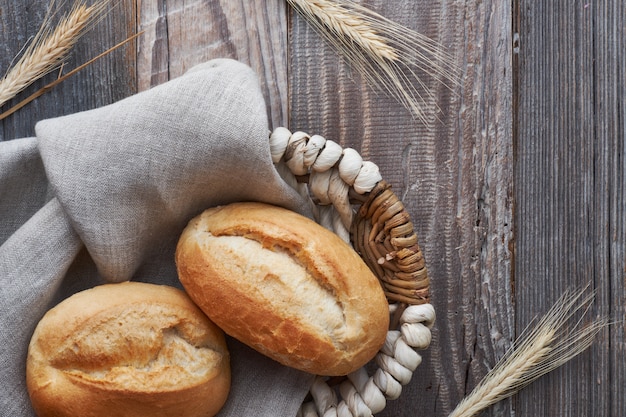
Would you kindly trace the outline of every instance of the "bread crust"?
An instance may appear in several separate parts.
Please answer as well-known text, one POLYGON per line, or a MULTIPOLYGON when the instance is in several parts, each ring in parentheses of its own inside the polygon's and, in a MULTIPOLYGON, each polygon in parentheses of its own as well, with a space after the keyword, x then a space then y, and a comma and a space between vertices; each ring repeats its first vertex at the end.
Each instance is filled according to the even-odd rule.
POLYGON ((160 417, 206 417, 215 415, 224 404, 230 388, 230 370, 229 355, 223 332, 202 313, 183 291, 166 286, 134 282, 126 282, 99 286, 73 295, 49 311, 38 324, 30 342, 26 368, 27 386, 33 407, 39 417, 63 417, 67 416, 96 417, 112 416, 135 417, 145 416, 160 417))
POLYGON ((319 375, 344 375, 357 369, 373 358, 384 342, 389 324, 388 304, 378 280, 354 250, 333 233, 307 218, 289 210, 265 204, 249 202, 211 208, 192 220, 182 234, 176 252, 176 261, 180 280, 191 298, 225 332, 282 364, 319 375))

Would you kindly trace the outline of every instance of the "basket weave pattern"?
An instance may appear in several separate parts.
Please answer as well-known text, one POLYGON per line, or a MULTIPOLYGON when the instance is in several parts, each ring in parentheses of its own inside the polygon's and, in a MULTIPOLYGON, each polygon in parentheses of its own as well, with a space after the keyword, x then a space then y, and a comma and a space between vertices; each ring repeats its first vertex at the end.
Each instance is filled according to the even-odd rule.
POLYGON ((382 178, 376 165, 362 159, 358 152, 317 135, 311 136, 303 132, 291 133, 287 128, 277 128, 270 136, 270 148, 273 161, 282 177, 303 196, 310 200, 317 221, 337 234, 355 249, 378 278, 390 304, 391 323, 385 343, 375 358, 377 368, 371 377, 364 367, 348 375, 339 383, 338 391, 329 379, 318 375, 310 391, 310 400, 304 403, 298 413, 301 417, 335 416, 343 417, 369 415, 383 411, 386 401, 396 399, 401 395, 402 387, 410 382, 413 373, 422 360, 417 350, 427 349, 431 341, 430 329, 434 323, 435 313, 429 301, 429 280, 423 256, 409 215, 401 201, 382 178))
POLYGON ((370 268, 378 277, 389 301, 410 304, 424 304, 429 302, 429 280, 423 256, 418 244, 418 240, 408 213, 402 203, 384 180, 380 180, 369 194, 369 198, 363 203, 353 221, 351 229, 352 242, 355 248, 361 255, 370 268))

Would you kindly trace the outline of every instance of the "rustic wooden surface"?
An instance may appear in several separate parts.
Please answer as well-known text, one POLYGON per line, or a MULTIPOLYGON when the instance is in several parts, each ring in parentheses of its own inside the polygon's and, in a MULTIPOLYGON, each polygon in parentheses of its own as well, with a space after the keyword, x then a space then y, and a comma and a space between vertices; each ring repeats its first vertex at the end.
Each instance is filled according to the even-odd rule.
POLYGON ((608 315, 616 324, 602 332, 593 348, 567 366, 532 386, 516 400, 520 415, 626 415, 626 364, 624 360, 625 270, 626 166, 624 160, 625 134, 626 36, 624 30, 626 14, 623 2, 603 1, 573 1, 537 2, 518 1, 519 52, 516 65, 518 99, 515 143, 515 246, 516 328, 538 310, 542 310, 567 287, 589 283, 597 292, 597 302, 592 314, 608 315))
MULTIPOLYGON (((137 41, 113 52, 1 123, 0 139, 6 140, 33 135, 35 121, 105 105, 178 76, 196 64, 213 58, 232 57, 250 65, 259 75, 271 124, 317 133, 357 149, 377 164, 411 212, 432 279, 432 299, 438 315, 432 345, 400 400, 389 402, 383 416, 445 416, 472 389, 535 315, 545 312, 564 290, 588 284, 597 292, 597 301, 590 314, 607 316, 616 323, 601 333, 591 350, 484 414, 496 416, 626 416, 626 372, 624 328, 626 259, 625 184, 626 56, 624 2, 617 1, 516 0, 512 2, 457 0, 370 0, 363 4, 444 44, 462 71, 460 86, 451 90, 428 80, 436 98, 431 104, 429 128, 414 120, 401 106, 371 89, 281 0, 119 0, 104 19, 82 38, 67 64, 68 70, 140 30, 146 31, 137 41)), ((4 71, 42 21, 48 2, 39 0, 3 0, 0 4, 0 68, 4 71)), ((52 75, 27 91, 31 92, 51 80, 52 75)))

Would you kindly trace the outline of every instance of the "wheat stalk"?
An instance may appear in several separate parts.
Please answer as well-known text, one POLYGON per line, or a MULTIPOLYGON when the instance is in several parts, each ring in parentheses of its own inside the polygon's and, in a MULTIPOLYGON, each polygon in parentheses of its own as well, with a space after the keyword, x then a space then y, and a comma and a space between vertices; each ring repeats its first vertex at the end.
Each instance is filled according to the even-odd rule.
POLYGON ((348 0, 286 0, 296 10, 360 73, 369 84, 386 92, 398 101, 416 117, 427 124, 427 116, 424 111, 426 100, 433 95, 420 74, 430 75, 443 84, 450 86, 458 84, 458 69, 453 65, 454 59, 444 51, 443 47, 432 40, 393 21, 367 8, 348 0))
POLYGON ((577 312, 582 310, 584 315, 589 310, 594 294, 585 296, 583 291, 577 293, 566 292, 543 318, 530 330, 523 332, 519 343, 503 357, 466 398, 462 400, 449 417, 467 417, 474 416, 491 405, 514 394, 543 375, 562 365, 589 347, 597 334, 608 323, 602 318, 589 325, 579 328, 581 321, 577 321, 572 325, 568 324, 577 312))
POLYGON ((105 56, 129 42, 142 35, 146 31, 142 31, 135 34, 122 41, 91 59, 59 77, 53 81, 36 91, 29 96, 0 114, 0 121, 11 115, 26 105, 49 91, 53 88, 67 79, 90 65, 94 62, 105 56))
POLYGON ((52 28, 51 18, 52 14, 48 13, 40 29, 27 48, 22 56, 0 81, 0 106, 30 85, 36 80, 51 72, 61 64, 77 41, 86 31, 95 20, 106 8, 108 1, 102 1, 88 7, 84 2, 79 0, 73 6, 68 14, 62 17, 56 27, 52 28))

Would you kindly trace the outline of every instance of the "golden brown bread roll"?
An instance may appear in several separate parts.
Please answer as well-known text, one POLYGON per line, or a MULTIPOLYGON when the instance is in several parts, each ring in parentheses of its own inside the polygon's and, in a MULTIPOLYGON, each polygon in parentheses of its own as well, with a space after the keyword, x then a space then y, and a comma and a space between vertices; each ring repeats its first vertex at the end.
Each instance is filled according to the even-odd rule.
POLYGON ((181 290, 170 287, 143 283, 129 282, 103 285, 73 295, 49 311, 38 324, 30 342, 27 363, 27 387, 34 408, 39 417, 103 417, 107 416, 132 417, 206 417, 215 415, 224 404, 230 388, 230 362, 223 332, 208 319, 181 290))
POLYGON ((286 209, 259 203, 236 203, 207 210, 190 222, 182 234, 176 252, 176 262, 180 279, 191 299, 219 326, 228 334, 284 365, 319 375, 344 375, 357 369, 372 359, 384 342, 389 324, 388 305, 379 282, 355 251, 333 233, 307 218, 286 209))

